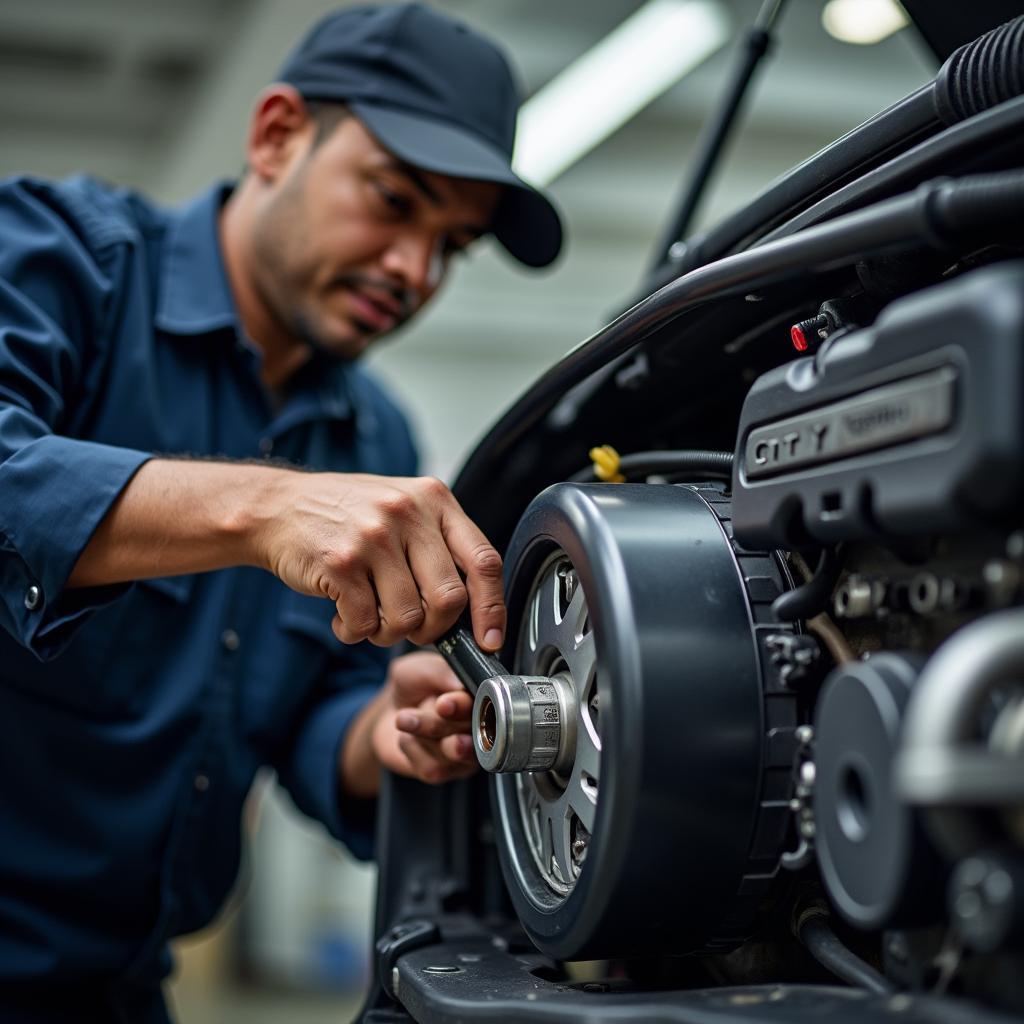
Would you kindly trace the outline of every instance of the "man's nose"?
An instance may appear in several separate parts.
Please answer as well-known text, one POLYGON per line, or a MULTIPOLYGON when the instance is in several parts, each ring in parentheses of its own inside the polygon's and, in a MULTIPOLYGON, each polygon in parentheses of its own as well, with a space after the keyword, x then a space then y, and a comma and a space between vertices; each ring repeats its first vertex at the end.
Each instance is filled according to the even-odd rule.
POLYGON ((444 237, 439 235, 416 232, 402 234, 393 239, 384 254, 383 265, 388 274, 400 279, 405 287, 414 291, 421 302, 440 284, 444 271, 444 237))

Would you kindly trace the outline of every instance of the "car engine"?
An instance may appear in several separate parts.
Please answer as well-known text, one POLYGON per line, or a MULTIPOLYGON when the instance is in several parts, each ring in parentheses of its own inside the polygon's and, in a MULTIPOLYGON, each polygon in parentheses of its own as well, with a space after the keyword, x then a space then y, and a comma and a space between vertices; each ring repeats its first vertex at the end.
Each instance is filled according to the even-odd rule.
MULTIPOLYGON (((1024 1012, 1024 95, 1024 17, 953 54, 932 86, 840 142, 830 158, 855 169, 815 191, 813 168, 684 248, 664 283, 561 362, 507 413, 468 461, 455 492, 505 553, 509 635, 502 661, 535 683, 512 706, 499 691, 477 696, 476 743, 490 778, 418 816, 434 836, 415 858, 397 851, 413 832, 391 834, 378 918, 380 985, 420 1020, 808 1020, 829 1013, 851 1020, 1007 1021, 1024 1012)), ((418 798, 396 786, 388 822, 418 798)))

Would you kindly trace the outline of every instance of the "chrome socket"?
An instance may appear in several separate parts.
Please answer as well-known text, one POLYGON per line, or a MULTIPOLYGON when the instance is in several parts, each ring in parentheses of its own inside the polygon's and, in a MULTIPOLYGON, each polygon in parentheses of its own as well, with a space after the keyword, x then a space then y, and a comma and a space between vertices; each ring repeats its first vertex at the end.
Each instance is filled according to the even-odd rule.
POLYGON ((477 759, 487 772, 566 771, 572 764, 575 752, 576 702, 574 686, 568 678, 503 675, 489 678, 479 686, 473 706, 472 733, 477 759))

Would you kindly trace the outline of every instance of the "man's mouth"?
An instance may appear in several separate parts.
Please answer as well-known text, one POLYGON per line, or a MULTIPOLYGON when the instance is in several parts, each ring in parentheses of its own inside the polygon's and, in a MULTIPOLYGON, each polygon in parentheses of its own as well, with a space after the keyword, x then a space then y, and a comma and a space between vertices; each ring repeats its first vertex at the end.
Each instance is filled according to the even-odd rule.
POLYGON ((405 314, 404 305, 390 293, 353 286, 348 291, 351 312, 353 319, 373 333, 377 333, 389 330, 398 324, 405 314))

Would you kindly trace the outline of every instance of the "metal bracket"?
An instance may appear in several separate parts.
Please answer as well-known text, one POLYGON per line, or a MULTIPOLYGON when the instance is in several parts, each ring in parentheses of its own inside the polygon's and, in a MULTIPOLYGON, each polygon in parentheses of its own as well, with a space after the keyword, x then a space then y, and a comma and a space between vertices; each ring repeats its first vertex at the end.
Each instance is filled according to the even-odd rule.
POLYGON ((389 929, 375 944, 376 962, 379 983, 384 992, 392 999, 398 1000, 396 981, 396 963, 401 956, 415 949, 441 941, 441 933, 437 923, 427 919, 418 919, 404 922, 389 929))

